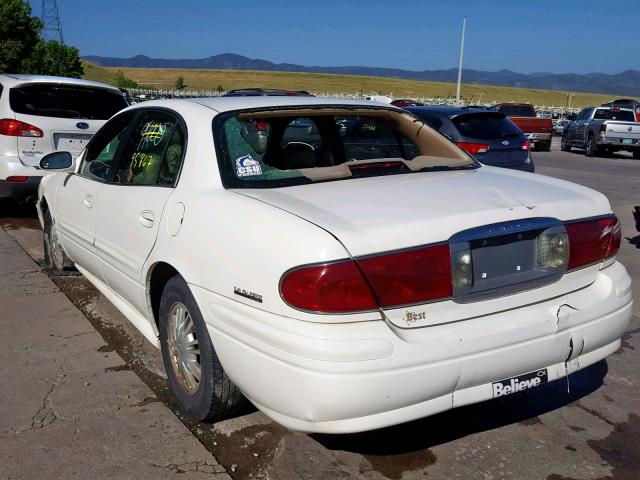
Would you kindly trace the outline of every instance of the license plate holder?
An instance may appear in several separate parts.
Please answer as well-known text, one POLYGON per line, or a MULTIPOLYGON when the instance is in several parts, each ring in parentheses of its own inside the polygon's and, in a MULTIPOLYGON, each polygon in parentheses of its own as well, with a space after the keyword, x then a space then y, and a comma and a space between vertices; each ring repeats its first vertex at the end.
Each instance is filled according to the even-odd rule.
POLYGON ((493 398, 501 397, 537 387, 544 384, 548 383, 548 371, 546 367, 535 371, 515 376, 492 383, 492 388, 493 398))
POLYGON ((60 151, 79 152, 83 150, 91 138, 91 136, 85 135, 64 134, 60 134, 55 137, 56 144, 55 146, 56 150, 60 151))

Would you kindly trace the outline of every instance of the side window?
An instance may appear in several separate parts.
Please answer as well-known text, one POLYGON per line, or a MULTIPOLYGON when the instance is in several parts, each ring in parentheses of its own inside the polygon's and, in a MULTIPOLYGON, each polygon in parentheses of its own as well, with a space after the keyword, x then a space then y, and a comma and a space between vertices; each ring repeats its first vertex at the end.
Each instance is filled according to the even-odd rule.
POLYGON ((149 111, 143 113, 135 123, 122 154, 114 179, 115 183, 130 185, 159 186, 174 186, 181 166, 186 144, 185 132, 182 126, 174 116, 164 112, 149 111))
POLYGON ((109 181, 113 174, 116 157, 120 145, 135 114, 134 112, 129 112, 124 114, 120 115, 106 123, 96 134, 88 144, 86 153, 82 164, 79 170, 79 175, 84 177, 103 182, 109 181))

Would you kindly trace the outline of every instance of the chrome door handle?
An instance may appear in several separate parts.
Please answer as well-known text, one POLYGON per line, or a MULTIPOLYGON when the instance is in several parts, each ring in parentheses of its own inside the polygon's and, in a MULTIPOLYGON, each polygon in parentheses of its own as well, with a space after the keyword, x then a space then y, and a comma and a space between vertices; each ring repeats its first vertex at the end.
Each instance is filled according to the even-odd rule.
POLYGON ((139 220, 142 225, 147 228, 151 228, 154 224, 155 220, 155 216, 153 212, 148 210, 145 210, 140 212, 139 216, 139 220))
POLYGON ((83 202, 86 208, 90 209, 93 208, 94 204, 94 197, 91 195, 86 195, 84 198, 83 202))

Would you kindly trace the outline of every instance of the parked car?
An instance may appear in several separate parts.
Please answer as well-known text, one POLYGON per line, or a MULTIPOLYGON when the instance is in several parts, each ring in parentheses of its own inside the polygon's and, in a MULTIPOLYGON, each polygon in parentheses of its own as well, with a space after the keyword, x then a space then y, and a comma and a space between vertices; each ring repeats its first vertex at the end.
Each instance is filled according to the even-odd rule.
POLYGON ((562 151, 570 151, 574 146, 585 150, 585 155, 590 157, 608 155, 621 150, 632 152, 633 158, 640 159, 640 123, 636 122, 633 110, 614 107, 589 107, 584 109, 578 114, 577 118, 566 127, 562 137, 561 146, 562 151))
POLYGON ((461 148, 486 165, 509 168, 531 172, 535 169, 533 161, 530 155, 530 143, 521 130, 510 121, 503 113, 470 108, 435 106, 409 107, 405 109, 417 116, 431 127, 442 133, 453 141, 461 148))
POLYGON ((28 75, 0 75, 0 198, 11 198, 19 202, 35 200, 40 179, 44 173, 38 166, 43 156, 57 150, 69 151, 75 156, 82 150, 97 130, 116 112, 128 106, 121 90, 103 83, 69 78, 28 75))
POLYGON ((422 106, 425 104, 424 103, 411 99, 396 99, 389 103, 392 105, 402 108, 417 106, 422 106))
POLYGON ((37 209, 43 227, 46 263, 53 273, 75 265, 162 353, 169 384, 185 414, 200 421, 232 416, 247 398, 275 421, 299 431, 338 433, 362 431, 405 422, 459 406, 503 396, 554 381, 604 358, 617 350, 632 315, 631 280, 616 258, 621 238, 620 225, 603 194, 557 179, 482 165, 423 122, 395 107, 359 100, 264 96, 155 101, 138 104, 118 113, 102 127, 75 162, 69 153, 55 152, 41 159, 41 168, 54 172, 41 182, 37 209), (338 118, 354 119, 341 135, 338 118), (314 123, 315 129, 288 128, 293 123, 314 123))
POLYGON ((550 151, 552 138, 553 124, 551 118, 537 118, 534 106, 529 104, 507 103, 502 103, 494 106, 493 109, 506 115, 522 130, 533 146, 534 150, 546 151, 550 151))
POLYGON ((558 120, 558 121, 554 123, 553 130, 554 135, 561 136, 562 136, 563 132, 566 127, 570 122, 570 120, 558 120))
POLYGON ((244 88, 242 89, 229 90, 224 96, 228 97, 247 96, 314 96, 306 90, 288 90, 264 88, 244 88))

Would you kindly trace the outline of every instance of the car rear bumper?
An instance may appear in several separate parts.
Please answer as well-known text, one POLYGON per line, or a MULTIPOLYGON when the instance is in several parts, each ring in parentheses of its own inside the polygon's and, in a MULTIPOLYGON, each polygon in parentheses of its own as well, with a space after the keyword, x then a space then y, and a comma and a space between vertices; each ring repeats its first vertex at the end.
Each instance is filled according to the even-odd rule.
POLYGON ((211 338, 227 374, 256 406, 278 422, 291 429, 310 432, 343 433, 371 430, 420 418, 463 405, 493 398, 492 382, 547 368, 548 380, 552 381, 599 361, 617 350, 632 315, 631 281, 622 264, 615 263, 600 272, 595 282, 584 289, 549 301, 460 322, 416 329, 401 329, 380 321, 328 325, 294 320, 249 307, 195 286, 191 287, 205 318, 211 338))
POLYGON ((11 198, 20 203, 27 201, 35 201, 37 197, 38 187, 44 172, 34 167, 24 165, 17 157, 9 156, 0 156, 0 198, 11 198), (6 181, 12 177, 28 177, 27 181, 6 181))
POLYGON ((551 132, 547 133, 533 133, 529 132, 529 133, 525 132, 524 135, 533 143, 550 141, 552 137, 552 133, 551 132))

